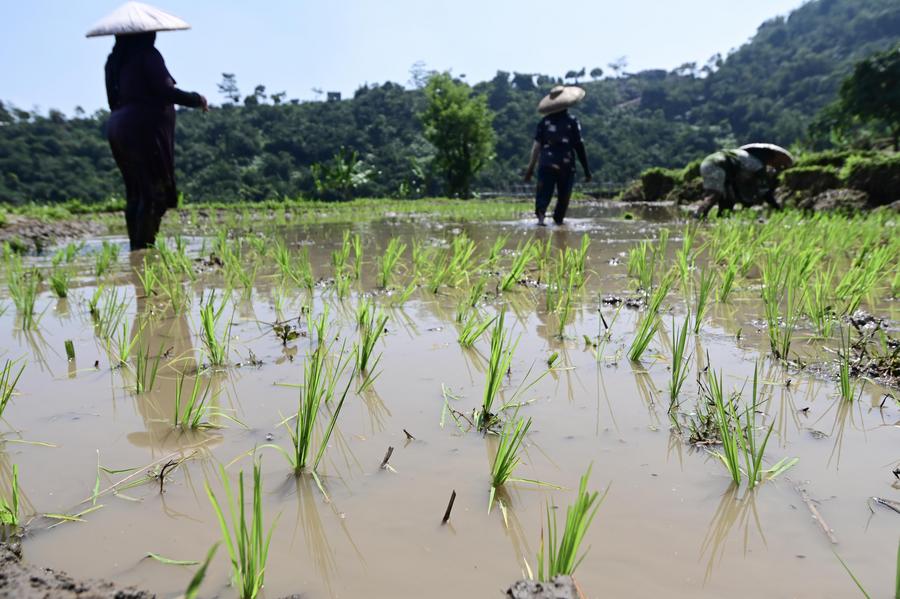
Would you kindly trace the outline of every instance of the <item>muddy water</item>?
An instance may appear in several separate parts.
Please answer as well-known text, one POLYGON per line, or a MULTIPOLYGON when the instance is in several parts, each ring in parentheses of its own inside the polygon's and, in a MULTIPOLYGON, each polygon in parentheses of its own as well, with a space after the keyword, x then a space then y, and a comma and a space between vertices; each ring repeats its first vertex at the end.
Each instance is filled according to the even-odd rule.
MULTIPOLYGON (((448 416, 442 425, 443 385, 452 391, 451 407, 469 414, 482 398, 488 339, 469 352, 459 349, 453 317, 459 292, 420 290, 400 309, 375 296, 390 315, 379 376, 370 390, 349 396, 321 469, 327 500, 309 476, 295 478, 282 454, 262 448, 266 523, 276 522, 263 596, 273 598, 299 592, 309 597, 494 597, 536 562, 545 505, 563 510, 573 499, 580 475, 593 463, 591 487, 609 492, 583 545, 591 548, 576 576, 588 597, 850 597, 859 592, 832 552, 837 551, 873 596, 888 597, 893 589, 900 516, 866 500, 872 495, 900 501, 900 485, 890 472, 900 461, 900 412, 876 385, 866 385, 857 404, 840 403, 835 383, 791 371, 766 358, 766 333, 753 326, 762 316, 755 289, 739 289, 729 304, 713 306, 701 334, 691 341, 694 367, 681 395, 690 406, 697 394, 696 370, 710 362, 724 373, 726 389, 742 387, 759 359, 767 398, 760 424, 775 424, 766 459, 800 458, 787 474, 752 491, 734 488, 721 462, 671 431, 667 412, 669 345, 657 337, 640 365, 625 359, 639 314, 622 309, 600 363, 580 339, 600 332, 599 295, 628 293, 624 253, 637 240, 655 237, 669 214, 662 208, 626 222, 599 208, 578 213, 564 229, 536 229, 527 221, 471 225, 383 222, 353 228, 363 235, 367 260, 363 287, 372 288, 375 255, 391 236, 445 240, 464 231, 484 248, 500 234, 509 234, 508 249, 530 237, 551 238, 555 247, 577 246, 584 231, 591 235, 590 278, 564 342, 556 339, 556 317, 544 313, 542 291, 521 287, 483 308, 487 314, 504 308, 519 338, 509 388, 517 386, 532 365, 541 373, 550 353, 560 351, 562 365, 532 388, 520 413, 534 420, 518 476, 559 485, 563 490, 512 482, 500 495, 508 513, 487 509, 494 438, 459 430, 448 416), (839 544, 834 546, 810 514, 801 489, 827 522, 839 544), (458 494, 449 525, 439 524, 452 489, 458 494), (395 448, 388 470, 378 469, 389 445, 395 448)), ((250 300, 235 302, 232 360, 243 365, 203 376, 217 406, 247 424, 185 435, 171 429, 177 370, 187 372, 186 388, 194 383, 189 361, 201 359, 197 297, 216 277, 199 278, 192 308, 183 316, 151 319, 144 330, 146 346, 166 349, 172 361, 162 369, 153 392, 136 397, 131 374, 114 368, 91 324, 86 304, 96 284, 85 256, 83 275, 68 301, 42 296, 40 331, 19 332, 12 307, 0 319, 3 357, 25 357, 28 365, 6 415, 6 442, 1 455, 4 489, 16 463, 28 513, 74 513, 89 508, 99 460, 107 468, 149 467, 175 457, 190 457, 169 476, 162 495, 157 482, 101 496, 86 521, 47 528, 47 520, 35 519, 24 542, 26 559, 83 576, 112 578, 173 597, 184 590, 194 570, 144 559, 149 551, 174 559, 200 559, 221 536, 204 487, 208 482, 221 497, 218 468, 226 464, 231 479, 252 467, 247 451, 270 442, 288 447, 289 435, 278 423, 296 409, 302 360, 311 343, 304 336, 283 346, 264 323, 277 320, 274 279, 261 276, 250 300), (76 363, 66 362, 64 340, 75 342, 76 363)), ((330 252, 338 246, 344 227, 326 226, 280 231, 288 241, 307 243, 317 276, 330 276, 330 252)), ((334 331, 352 339, 356 293, 342 305, 329 289, 316 289, 313 313, 329 306, 334 331)), ((128 328, 139 329, 137 314, 147 310, 124 254, 116 272, 104 281, 129 295, 128 328)), ((232 596, 223 546, 210 571, 201 596, 232 596)), ((303 303, 300 292, 288 291, 280 302, 283 317, 297 315, 303 303)), ((667 302, 678 324, 686 308, 674 293, 667 302)), ((104 475, 101 490, 129 474, 104 475)), ((883 305, 879 313, 896 319, 896 306, 883 305)), ((617 308, 603 305, 603 316, 611 322, 617 308)))

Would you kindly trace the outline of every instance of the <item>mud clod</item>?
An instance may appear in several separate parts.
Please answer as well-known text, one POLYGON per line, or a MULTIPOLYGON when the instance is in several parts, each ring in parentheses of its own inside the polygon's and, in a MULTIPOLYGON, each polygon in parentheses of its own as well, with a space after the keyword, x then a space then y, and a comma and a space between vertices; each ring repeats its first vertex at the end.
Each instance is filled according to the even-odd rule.
POLYGON ((580 599, 580 595, 573 579, 569 576, 558 576, 547 582, 541 582, 529 580, 520 580, 513 584, 506 592, 506 596, 515 599, 580 599))

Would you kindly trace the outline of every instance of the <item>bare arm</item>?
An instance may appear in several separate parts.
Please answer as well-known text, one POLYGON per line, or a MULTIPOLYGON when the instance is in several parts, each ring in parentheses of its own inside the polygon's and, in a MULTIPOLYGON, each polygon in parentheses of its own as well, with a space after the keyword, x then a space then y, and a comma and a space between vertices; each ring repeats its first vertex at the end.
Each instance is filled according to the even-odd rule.
POLYGON ((530 181, 532 177, 540 155, 541 148, 540 144, 536 141, 534 141, 528 166, 525 172, 525 180, 526 182, 530 181))

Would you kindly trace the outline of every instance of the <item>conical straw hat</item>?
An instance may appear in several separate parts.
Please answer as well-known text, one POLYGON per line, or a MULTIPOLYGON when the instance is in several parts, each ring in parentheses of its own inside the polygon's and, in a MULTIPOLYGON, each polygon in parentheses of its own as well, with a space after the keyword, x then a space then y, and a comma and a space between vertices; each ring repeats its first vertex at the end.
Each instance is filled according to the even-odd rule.
POLYGON ((181 30, 190 29, 190 25, 180 18, 164 11, 149 5, 138 2, 127 2, 99 21, 86 33, 86 37, 92 37, 112 35, 124 35, 160 31, 181 30))
POLYGON ((794 162, 793 156, 785 149, 774 144, 766 143, 752 143, 744 145, 740 148, 755 156, 767 164, 777 168, 790 168, 794 162))
POLYGON ((584 89, 576 86, 566 86, 558 85, 551 89, 550 93, 541 100, 538 107, 539 114, 547 115, 567 109, 581 101, 584 97, 586 93, 584 89))

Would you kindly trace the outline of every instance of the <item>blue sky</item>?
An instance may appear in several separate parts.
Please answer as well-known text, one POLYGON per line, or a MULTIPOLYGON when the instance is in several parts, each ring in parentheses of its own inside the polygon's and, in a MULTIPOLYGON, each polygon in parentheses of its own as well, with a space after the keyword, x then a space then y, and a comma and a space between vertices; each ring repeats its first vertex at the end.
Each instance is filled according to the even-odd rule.
MULTIPOLYGON (((160 33, 157 43, 180 87, 207 95, 211 102, 221 102, 215 86, 223 72, 234 72, 242 92, 248 94, 257 83, 265 84, 269 92, 286 91, 289 98, 314 99, 313 88, 350 94, 363 83, 390 81, 407 84, 411 64, 422 60, 432 69, 450 69, 474 82, 491 78, 497 70, 532 72, 561 76, 568 70, 606 65, 622 55, 627 57, 629 71, 651 68, 671 69, 686 62, 704 63, 709 56, 735 48, 749 39, 761 22, 796 8, 803 0, 757 0, 748 3, 731 0, 573 0, 567 3, 529 0, 350 0, 306 1, 152 0, 154 4, 183 18, 193 25, 192 31, 160 33)), ((121 4, 118 0, 31 0, 5 3, 0 24, 0 99, 24 108, 58 108, 69 114, 77 104, 90 112, 105 105, 102 69, 113 38, 84 39, 84 32, 97 20, 121 4)))

